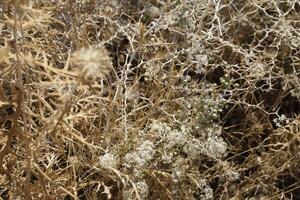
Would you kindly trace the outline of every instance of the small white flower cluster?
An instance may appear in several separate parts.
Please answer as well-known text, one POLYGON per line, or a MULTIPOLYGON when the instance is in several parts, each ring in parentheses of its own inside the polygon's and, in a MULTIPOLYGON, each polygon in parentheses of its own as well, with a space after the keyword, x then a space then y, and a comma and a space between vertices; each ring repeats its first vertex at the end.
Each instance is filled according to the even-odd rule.
POLYGON ((277 30, 279 33, 280 34, 286 37, 287 38, 293 38, 294 34, 296 31, 292 24, 291 23, 287 21, 283 20, 279 23, 278 23, 277 27, 276 25, 277 30))
POLYGON ((202 44, 202 40, 200 37, 193 35, 189 35, 188 37, 191 42, 190 43, 190 47, 188 51, 189 58, 196 64, 196 72, 199 73, 205 73, 206 71, 205 65, 206 67, 208 64, 208 56, 204 50, 205 49, 203 45, 202 44))
POLYGON ((195 138, 189 138, 191 139, 187 142, 183 148, 184 152, 188 152, 188 155, 192 157, 192 158, 196 158, 199 155, 203 153, 205 153, 205 144, 206 142, 200 140, 195 138))
MULTIPOLYGON (((188 11, 182 6, 175 6, 177 7, 171 10, 173 11, 162 14, 159 14, 157 8, 151 8, 151 12, 153 17, 159 17, 158 19, 154 19, 150 24, 152 31, 152 33, 156 33, 167 29, 174 30, 174 27, 180 27, 181 30, 184 26, 184 29, 189 28, 191 29, 191 31, 195 29, 196 25, 196 19, 193 17, 191 21, 191 15, 194 15, 190 12, 192 11, 188 11)), ((160 10, 162 9, 161 7, 160 10)))
MULTIPOLYGON (((143 180, 139 181, 135 183, 134 183, 139 194, 140 199, 147 199, 149 192, 149 188, 146 182, 144 181, 146 180, 143 180)), ((123 190, 122 197, 123 195, 123 199, 130 200, 134 200, 136 199, 136 195, 132 188, 131 189, 127 189, 123 190)))
POLYGON ((140 167, 144 167, 147 163, 149 161, 152 159, 155 153, 155 146, 152 141, 146 140, 136 149, 136 151, 128 153, 125 155, 124 160, 127 166, 133 166, 140 167))
POLYGON ((200 199, 207 200, 213 200, 214 198, 213 193, 213 189, 210 187, 205 179, 201 179, 198 183, 199 188, 201 192, 200 199))
MULTIPOLYGON (((199 146, 195 145, 189 145, 189 143, 192 139, 188 132, 188 129, 182 125, 180 128, 180 130, 172 129, 168 124, 156 121, 155 121, 151 124, 150 128, 150 132, 154 134, 156 137, 160 139, 159 143, 156 145, 160 145, 162 147, 161 150, 162 156, 161 158, 164 163, 171 163, 178 153, 177 150, 178 148, 182 148, 188 151, 194 152, 194 150, 196 151, 201 149, 195 149, 199 146)), ((197 142, 196 140, 195 143, 197 142)), ((190 152, 185 152, 188 153, 190 152)))
POLYGON ((149 191, 149 189, 147 183, 143 180, 138 182, 137 181, 136 186, 140 196, 142 199, 146 199, 148 195, 149 191))
POLYGON ((82 3, 80 4, 87 4, 91 3, 91 0, 82 0, 78 1, 78 0, 75 2, 78 4, 82 3))
POLYGON ((220 136, 220 130, 216 127, 209 127, 201 131, 206 132, 200 135, 207 137, 196 138, 191 135, 189 129, 183 125, 181 125, 180 130, 173 129, 164 123, 158 122, 153 122, 150 131, 156 133, 158 138, 162 138, 160 142, 162 146, 162 160, 166 163, 171 163, 173 159, 175 159, 178 154, 177 149, 181 149, 185 153, 191 158, 196 158, 203 153, 211 157, 216 158, 220 158, 226 154, 227 145, 224 141, 220 136))
POLYGON ((100 157, 99 162, 100 160, 100 165, 104 167, 118 168, 117 167, 118 162, 115 156, 113 156, 115 155, 111 153, 108 153, 104 154, 104 155, 100 157))
POLYGON ((205 54, 197 54, 199 55, 195 55, 195 58, 198 64, 199 65, 200 65, 204 66, 208 64, 208 56, 205 54))
POLYGON ((160 9, 157 7, 153 5, 149 7, 146 12, 150 17, 156 18, 160 16, 161 14, 160 9))
POLYGON ((166 135, 164 135, 161 137, 165 139, 164 149, 170 149, 176 146, 184 146, 188 141, 189 137, 188 133, 184 127, 182 127, 181 130, 172 130, 166 135))
POLYGON ((178 21, 178 17, 179 13, 178 10, 173 10, 173 11, 166 14, 162 16, 162 18, 160 20, 159 24, 160 26, 165 28, 170 27, 177 23, 178 21))
POLYGON ((281 127, 285 124, 288 124, 290 122, 289 118, 288 120, 284 114, 283 114, 277 118, 273 119, 273 121, 276 125, 277 127, 281 127))
POLYGON ((155 61, 149 60, 151 61, 147 61, 143 67, 144 67, 146 71, 145 72, 144 76, 146 81, 150 81, 157 78, 162 66, 161 66, 157 63, 155 61))
POLYGON ((172 129, 168 124, 157 121, 153 121, 150 125, 150 132, 155 134, 156 137, 159 137, 167 135, 168 133, 172 131, 172 129))
POLYGON ((230 181, 236 181, 240 179, 240 174, 235 170, 229 169, 231 170, 227 170, 225 173, 225 177, 230 181))
POLYGON ((179 158, 173 163, 172 168, 172 176, 174 181, 177 182, 178 182, 187 175, 186 173, 188 170, 190 166, 189 167, 183 158, 179 158))
POLYGON ((253 77, 262 78, 267 74, 269 70, 267 70, 267 66, 264 64, 258 61, 255 62, 250 64, 252 65, 249 68, 250 75, 253 77))
POLYGON ((219 126, 215 125, 198 130, 199 131, 200 131, 199 135, 200 135, 205 138, 207 138, 203 141, 202 145, 203 153, 208 156, 214 158, 220 158, 226 155, 227 145, 227 144, 220 135, 221 135, 221 130, 219 126))
POLYGON ((226 142, 220 137, 214 136, 208 138, 204 145, 205 147, 205 151, 207 155, 212 156, 217 158, 221 158, 222 157, 226 154, 227 146, 226 142))

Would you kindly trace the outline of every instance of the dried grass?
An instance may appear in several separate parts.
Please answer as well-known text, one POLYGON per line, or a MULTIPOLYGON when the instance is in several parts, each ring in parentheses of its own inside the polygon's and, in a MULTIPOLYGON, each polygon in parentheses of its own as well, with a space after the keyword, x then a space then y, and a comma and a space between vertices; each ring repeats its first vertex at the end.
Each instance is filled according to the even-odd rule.
POLYGON ((158 1, 117 1, 99 0, 81 1, 59 0, 50 1, 38 0, 0 1, 0 198, 7 199, 190 199, 300 199, 299 147, 300 101, 299 63, 300 53, 299 46, 300 4, 297 0, 276 1, 202 0, 158 1))

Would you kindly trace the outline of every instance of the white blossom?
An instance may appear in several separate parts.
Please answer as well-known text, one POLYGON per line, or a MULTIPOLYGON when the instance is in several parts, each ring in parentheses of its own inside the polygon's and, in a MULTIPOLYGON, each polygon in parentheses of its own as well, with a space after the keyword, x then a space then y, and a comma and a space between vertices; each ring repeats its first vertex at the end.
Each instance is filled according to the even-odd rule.
POLYGON ((155 153, 154 145, 152 141, 146 140, 133 152, 127 153, 124 158, 125 163, 131 166, 143 167, 148 161, 152 159, 155 153))
POLYGON ((114 155, 110 153, 108 153, 104 154, 103 156, 101 156, 99 160, 101 165, 105 167, 107 167, 116 168, 117 166, 118 161, 117 160, 114 155))
POLYGON ((205 144, 205 150, 207 154, 213 157, 220 158, 226 154, 227 146, 227 145, 222 138, 215 136, 208 138, 205 144))

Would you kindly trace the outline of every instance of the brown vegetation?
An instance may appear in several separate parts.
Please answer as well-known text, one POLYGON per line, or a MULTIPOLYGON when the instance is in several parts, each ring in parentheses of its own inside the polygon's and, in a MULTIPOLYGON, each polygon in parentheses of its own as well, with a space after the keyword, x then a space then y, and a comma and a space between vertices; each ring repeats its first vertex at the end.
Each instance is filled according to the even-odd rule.
POLYGON ((300 66, 300 3, 296 0, 176 0, 172 1, 146 0, 80 0, 5 0, 0 2, 0 199, 197 199, 300 199, 300 84, 299 80, 300 66))

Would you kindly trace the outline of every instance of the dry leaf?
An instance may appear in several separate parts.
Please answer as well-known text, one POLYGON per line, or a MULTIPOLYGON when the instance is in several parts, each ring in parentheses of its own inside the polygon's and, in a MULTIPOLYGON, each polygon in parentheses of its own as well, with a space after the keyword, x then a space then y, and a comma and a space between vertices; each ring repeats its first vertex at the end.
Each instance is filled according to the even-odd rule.
POLYGON ((10 48, 8 47, 3 47, 1 48, 0 49, 0 64, 4 63, 3 62, 7 64, 8 64, 9 60, 9 58, 10 48))

